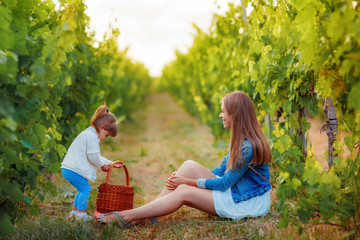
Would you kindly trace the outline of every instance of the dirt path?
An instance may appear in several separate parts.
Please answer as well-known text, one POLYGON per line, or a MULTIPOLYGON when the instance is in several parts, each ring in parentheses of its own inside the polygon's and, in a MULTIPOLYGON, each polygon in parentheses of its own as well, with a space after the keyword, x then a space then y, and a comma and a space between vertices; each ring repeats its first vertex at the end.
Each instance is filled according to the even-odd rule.
MULTIPOLYGON (((134 114, 131 122, 124 124, 120 124, 120 132, 116 138, 102 145, 102 155, 114 161, 119 160, 125 162, 131 179, 130 184, 135 186, 136 192, 134 202, 134 206, 141 205, 154 199, 161 191, 167 178, 187 159, 192 159, 198 161, 208 168, 212 168, 218 165, 221 161, 221 155, 225 154, 226 149, 217 149, 212 146, 214 139, 209 128, 187 113, 166 93, 150 95, 146 100, 141 109, 134 114)), ((114 176, 113 181, 117 181, 117 184, 125 184, 124 172, 121 168, 114 176)), ((99 172, 99 178, 103 181, 105 174, 99 172)))

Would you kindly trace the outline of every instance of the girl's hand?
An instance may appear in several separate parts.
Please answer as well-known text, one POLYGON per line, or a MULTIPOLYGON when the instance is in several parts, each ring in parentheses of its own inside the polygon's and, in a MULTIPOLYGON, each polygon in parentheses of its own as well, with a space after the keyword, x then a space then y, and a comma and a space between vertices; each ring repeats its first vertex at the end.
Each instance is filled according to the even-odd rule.
POLYGON ((116 168, 119 168, 123 166, 123 163, 119 161, 112 163, 112 166, 116 168))
POLYGON ((110 168, 110 166, 106 164, 101 167, 102 171, 107 172, 110 168))

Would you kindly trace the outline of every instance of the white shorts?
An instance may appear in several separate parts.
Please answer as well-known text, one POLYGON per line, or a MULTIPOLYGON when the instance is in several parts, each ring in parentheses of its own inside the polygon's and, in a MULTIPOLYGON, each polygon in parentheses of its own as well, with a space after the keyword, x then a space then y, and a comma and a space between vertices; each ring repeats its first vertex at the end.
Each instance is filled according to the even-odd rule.
POLYGON ((252 217, 265 216, 269 212, 270 206, 270 191, 268 191, 263 194, 238 203, 234 203, 231 193, 231 188, 226 191, 220 191, 212 190, 213 199, 214 203, 215 210, 218 216, 225 218, 229 218, 235 220, 241 219, 247 217, 252 217))

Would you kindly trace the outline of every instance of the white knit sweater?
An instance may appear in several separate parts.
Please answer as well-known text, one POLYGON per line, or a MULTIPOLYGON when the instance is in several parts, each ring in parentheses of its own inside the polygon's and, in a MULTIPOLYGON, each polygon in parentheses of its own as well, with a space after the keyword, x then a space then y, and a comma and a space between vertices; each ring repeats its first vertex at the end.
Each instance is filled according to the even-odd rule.
POLYGON ((100 155, 100 149, 99 144, 100 140, 96 131, 93 127, 89 127, 79 134, 74 140, 68 150, 61 165, 61 167, 75 172, 82 176, 90 181, 94 182, 96 178, 96 170, 106 164, 110 164, 113 163, 100 155))

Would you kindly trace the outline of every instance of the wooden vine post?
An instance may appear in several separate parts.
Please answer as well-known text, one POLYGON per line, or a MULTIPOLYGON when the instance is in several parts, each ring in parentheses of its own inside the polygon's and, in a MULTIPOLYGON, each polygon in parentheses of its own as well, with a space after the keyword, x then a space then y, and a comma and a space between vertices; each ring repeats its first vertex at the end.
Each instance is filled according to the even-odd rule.
POLYGON ((323 110, 325 114, 326 120, 326 124, 321 127, 320 133, 324 131, 325 131, 328 136, 328 164, 330 169, 334 163, 334 158, 337 157, 337 154, 334 155, 335 148, 333 146, 334 141, 336 140, 336 136, 338 135, 338 126, 336 114, 336 109, 333 105, 332 101, 330 97, 328 97, 324 99, 323 110))
POLYGON ((303 160, 305 163, 307 156, 307 145, 305 133, 303 130, 303 125, 302 127, 301 119, 305 117, 305 108, 300 105, 299 106, 299 112, 298 119, 299 127, 299 131, 298 133, 300 138, 302 142, 302 146, 303 158, 304 156, 303 160))

